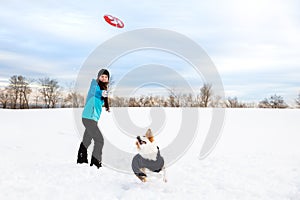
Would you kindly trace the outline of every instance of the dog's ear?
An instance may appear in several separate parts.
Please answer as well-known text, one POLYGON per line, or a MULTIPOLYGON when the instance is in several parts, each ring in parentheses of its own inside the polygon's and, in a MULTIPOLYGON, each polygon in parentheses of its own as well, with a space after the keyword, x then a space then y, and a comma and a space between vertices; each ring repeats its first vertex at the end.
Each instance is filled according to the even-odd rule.
POLYGON ((151 143, 154 141, 154 137, 152 136, 148 138, 151 143))
POLYGON ((153 134, 150 128, 149 128, 146 133, 145 136, 148 138, 153 137, 153 134))

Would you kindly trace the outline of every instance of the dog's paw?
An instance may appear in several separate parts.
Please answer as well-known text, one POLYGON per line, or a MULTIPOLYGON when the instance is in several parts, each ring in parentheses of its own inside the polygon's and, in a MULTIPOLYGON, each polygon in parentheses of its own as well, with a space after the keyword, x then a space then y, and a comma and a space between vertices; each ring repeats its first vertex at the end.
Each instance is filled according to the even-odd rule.
POLYGON ((144 178, 140 181, 145 182, 147 182, 147 180, 148 179, 144 178))
POLYGON ((136 176, 143 182, 147 182, 147 180, 145 176, 136 176))

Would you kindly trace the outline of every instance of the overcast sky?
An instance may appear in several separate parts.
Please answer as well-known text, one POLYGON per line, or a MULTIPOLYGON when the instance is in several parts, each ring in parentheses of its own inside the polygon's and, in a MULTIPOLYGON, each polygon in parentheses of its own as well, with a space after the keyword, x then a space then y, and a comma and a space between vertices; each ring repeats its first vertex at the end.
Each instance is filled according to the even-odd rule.
MULTIPOLYGON (((116 35, 137 29, 146 28, 161 28, 175 31, 188 37, 201 46, 213 61, 221 77, 225 90, 226 96, 236 96, 243 101, 258 101, 273 94, 281 95, 288 101, 293 101, 300 91, 300 3, 296 0, 251 0, 247 1, 239 0, 213 0, 209 1, 199 0, 176 1, 172 0, 147 1, 143 0, 102 1, 90 0, 84 2, 77 0, 62 0, 58 2, 47 0, 18 1, 14 0, 0 0, 0 84, 4 85, 12 75, 22 75, 32 78, 40 78, 46 76, 57 79, 62 85, 75 80, 83 64, 92 51, 96 49, 99 45, 116 35), (110 26, 102 19, 104 14, 111 14, 118 17, 124 21, 125 27, 120 29, 110 26)), ((181 61, 178 57, 163 52, 147 50, 133 53, 122 57, 111 66, 111 71, 116 81, 135 67, 151 63, 156 63, 171 67, 186 78, 192 86, 200 88, 202 81, 188 64, 181 61)), ((149 93, 156 93, 148 88, 149 93)))

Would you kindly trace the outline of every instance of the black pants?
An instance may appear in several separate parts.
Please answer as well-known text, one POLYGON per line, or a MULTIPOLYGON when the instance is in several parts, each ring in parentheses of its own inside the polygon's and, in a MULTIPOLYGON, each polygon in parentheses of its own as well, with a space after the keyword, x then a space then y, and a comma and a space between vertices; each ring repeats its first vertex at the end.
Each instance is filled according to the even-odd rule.
POLYGON ((92 139, 94 140, 94 147, 92 155, 99 161, 101 162, 102 160, 102 151, 104 143, 104 140, 102 134, 97 125, 97 123, 96 121, 84 118, 82 118, 83 125, 86 127, 83 137, 83 141, 82 141, 85 147, 88 148, 91 143, 92 139))

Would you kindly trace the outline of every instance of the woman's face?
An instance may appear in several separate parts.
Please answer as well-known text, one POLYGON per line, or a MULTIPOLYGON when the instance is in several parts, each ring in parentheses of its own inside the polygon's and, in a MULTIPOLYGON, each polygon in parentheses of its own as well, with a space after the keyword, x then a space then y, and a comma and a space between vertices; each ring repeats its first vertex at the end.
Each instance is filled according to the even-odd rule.
POLYGON ((99 78, 100 81, 106 83, 108 82, 108 76, 104 74, 102 74, 99 78))

